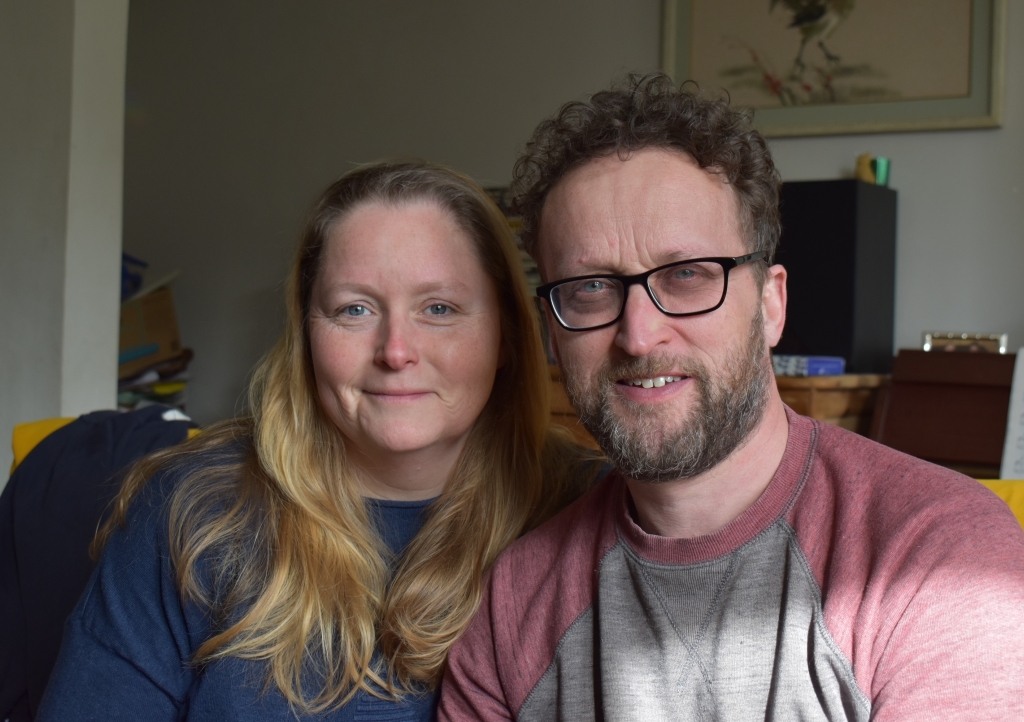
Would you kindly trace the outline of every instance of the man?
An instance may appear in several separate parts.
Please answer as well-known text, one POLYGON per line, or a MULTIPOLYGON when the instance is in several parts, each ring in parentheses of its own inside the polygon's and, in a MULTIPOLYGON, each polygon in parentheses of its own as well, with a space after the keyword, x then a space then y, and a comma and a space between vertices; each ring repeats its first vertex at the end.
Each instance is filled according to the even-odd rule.
POLYGON ((787 272, 772 261, 778 239, 778 177, 765 143, 743 114, 656 74, 595 95, 586 103, 571 103, 539 127, 516 167, 515 187, 524 219, 525 241, 539 264, 552 336, 571 400, 616 467, 607 480, 546 525, 516 542, 495 564, 479 613, 450 656, 440 707, 440 719, 589 720, 870 720, 1024 719, 1024 534, 1004 504, 969 478, 896 452, 857 435, 798 415, 784 405, 774 384, 769 350, 784 332, 787 272))

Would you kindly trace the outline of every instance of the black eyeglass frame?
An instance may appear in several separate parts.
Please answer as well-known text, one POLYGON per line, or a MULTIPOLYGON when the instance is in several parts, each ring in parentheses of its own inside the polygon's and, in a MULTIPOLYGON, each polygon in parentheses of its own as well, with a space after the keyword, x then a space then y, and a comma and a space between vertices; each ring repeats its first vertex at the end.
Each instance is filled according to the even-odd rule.
POLYGON ((666 264, 635 275, 599 274, 590 274, 560 279, 537 287, 535 292, 536 296, 547 302, 560 326, 569 331, 578 332, 595 330, 613 325, 621 319, 625 309, 629 288, 636 284, 642 285, 658 310, 669 317, 683 317, 701 315, 715 311, 722 306, 727 295, 730 271, 749 262, 766 259, 767 255, 766 251, 757 251, 752 253, 735 257, 710 257, 687 259, 666 264), (672 267, 702 262, 707 263, 716 263, 722 266, 724 273, 724 280, 722 294, 717 304, 705 310, 679 313, 666 310, 658 300, 648 282, 652 275, 672 267), (551 298, 552 290, 563 284, 591 279, 596 280, 612 280, 621 283, 623 290, 622 301, 618 314, 609 321, 598 325, 581 328, 571 327, 563 320, 551 298))

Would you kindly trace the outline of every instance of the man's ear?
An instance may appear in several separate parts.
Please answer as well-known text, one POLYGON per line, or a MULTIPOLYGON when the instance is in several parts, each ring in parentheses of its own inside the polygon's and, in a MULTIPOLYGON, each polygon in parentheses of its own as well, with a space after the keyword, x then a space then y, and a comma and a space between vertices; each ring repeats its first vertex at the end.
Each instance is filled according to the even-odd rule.
POLYGON ((786 283, 787 279, 787 271, 783 266, 776 264, 768 267, 767 276, 762 291, 762 307, 765 339, 770 348, 774 348, 781 338, 785 322, 787 299, 786 283))

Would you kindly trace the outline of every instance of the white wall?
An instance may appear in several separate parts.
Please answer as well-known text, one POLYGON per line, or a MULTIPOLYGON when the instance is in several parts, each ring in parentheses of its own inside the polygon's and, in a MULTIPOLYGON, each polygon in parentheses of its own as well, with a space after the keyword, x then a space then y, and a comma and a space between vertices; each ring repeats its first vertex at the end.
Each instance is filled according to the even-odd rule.
MULTIPOLYGON (((123 161, 123 97, 128 0, 52 0, 36 3, 2 0, 0 4, 0 97, 4 98, 0 129, 0 246, 3 250, 0 279, 4 302, 0 306, 0 366, 5 374, 0 389, 0 469, 10 468, 10 439, 14 423, 48 416, 71 415, 116 405, 117 321, 121 235, 121 185, 123 161)), ((0 487, 6 482, 6 473, 0 475, 0 487)))
POLYGON ((124 116, 124 89, 128 0, 81 0, 75 3, 71 88, 71 120, 68 165, 67 218, 60 415, 73 415, 102 408, 113 408, 116 403, 116 359, 118 344, 123 180, 124 116))
MULTIPOLYGON (((190 411, 204 423, 234 412, 249 369, 279 331, 279 288, 306 205, 323 186, 353 163, 399 153, 419 155, 463 168, 484 183, 506 184, 516 152, 536 122, 569 98, 583 96, 630 70, 651 70, 659 64, 660 0, 517 0, 372 0, 284 2, 280 0, 184 0, 174 3, 135 2, 130 8, 126 89, 124 231, 126 249, 152 261, 154 275, 176 268, 182 272, 174 285, 184 340, 195 349, 190 411)), ((866 151, 893 158, 892 186, 899 191, 896 346, 917 346, 922 330, 1009 331, 1013 347, 1024 344, 1024 310, 1019 275, 1024 266, 1024 205, 1017 168, 1024 156, 1024 7, 1008 4, 1004 123, 1000 129, 774 140, 772 147, 787 181, 849 176, 855 156, 866 151)), ((0 354, 7 382, 0 386, 0 438, 8 438, 12 421, 61 412, 65 361, 65 296, 78 281, 64 282, 64 265, 84 256, 67 245, 65 224, 73 209, 71 131, 72 38, 78 31, 72 10, 97 3, 0 1, 0 91, 8 102, 0 118, 0 221, 3 349, 0 354)), ((94 309, 83 325, 102 319, 99 339, 115 321, 106 302, 83 301, 70 307, 94 309)), ((115 365, 89 375, 98 390, 113 382, 115 365)), ((124 39, 115 16, 104 39, 111 49, 124 39)), ((100 157, 113 162, 106 143, 100 157)))

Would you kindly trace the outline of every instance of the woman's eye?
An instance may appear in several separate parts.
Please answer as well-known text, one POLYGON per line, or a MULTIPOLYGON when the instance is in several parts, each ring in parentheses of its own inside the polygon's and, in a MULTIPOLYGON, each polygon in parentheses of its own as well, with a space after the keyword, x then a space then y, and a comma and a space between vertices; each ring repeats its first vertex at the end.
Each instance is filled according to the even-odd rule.
POLYGON ((350 317, 359 317, 367 315, 369 311, 365 306, 358 304, 354 304, 342 308, 339 315, 350 317))
POLYGON ((428 314, 437 316, 446 315, 450 314, 452 310, 451 307, 445 304, 441 304, 431 304, 428 308, 428 314))

